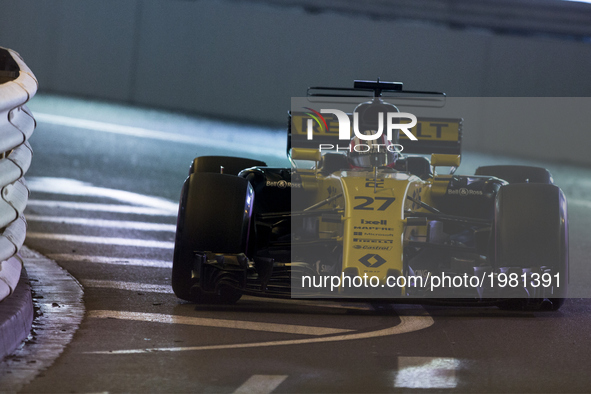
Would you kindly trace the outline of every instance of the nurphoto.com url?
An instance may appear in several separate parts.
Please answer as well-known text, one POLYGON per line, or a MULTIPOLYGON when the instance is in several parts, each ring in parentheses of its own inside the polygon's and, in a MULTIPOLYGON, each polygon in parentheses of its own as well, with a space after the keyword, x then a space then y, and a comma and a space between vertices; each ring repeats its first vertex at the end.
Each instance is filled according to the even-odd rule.
POLYGON ((443 273, 436 275, 429 274, 424 277, 419 275, 397 276, 389 276, 383 279, 377 276, 370 276, 366 273, 362 276, 347 276, 343 273, 339 276, 302 276, 301 288, 323 288, 337 291, 341 288, 396 288, 415 287, 428 289, 432 291, 441 288, 479 288, 485 286, 503 288, 509 287, 513 288, 520 287, 543 287, 548 288, 553 286, 560 287, 560 274, 543 273, 543 274, 525 272, 521 274, 513 273, 503 273, 485 272, 480 276, 464 274, 460 275, 443 273))

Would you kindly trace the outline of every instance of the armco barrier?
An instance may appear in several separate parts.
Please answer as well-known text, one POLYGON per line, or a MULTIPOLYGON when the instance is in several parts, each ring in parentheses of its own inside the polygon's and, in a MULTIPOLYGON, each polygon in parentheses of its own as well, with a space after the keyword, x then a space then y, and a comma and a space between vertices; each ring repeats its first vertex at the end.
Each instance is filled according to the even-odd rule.
POLYGON ((36 93, 38 85, 36 78, 18 54, 10 49, 0 48, 0 301, 12 293, 18 282, 22 267, 22 261, 17 254, 25 239, 26 233, 26 222, 23 214, 28 198, 29 192, 23 177, 29 167, 32 157, 32 151, 28 141, 35 128, 35 121, 31 113, 25 105, 36 93))

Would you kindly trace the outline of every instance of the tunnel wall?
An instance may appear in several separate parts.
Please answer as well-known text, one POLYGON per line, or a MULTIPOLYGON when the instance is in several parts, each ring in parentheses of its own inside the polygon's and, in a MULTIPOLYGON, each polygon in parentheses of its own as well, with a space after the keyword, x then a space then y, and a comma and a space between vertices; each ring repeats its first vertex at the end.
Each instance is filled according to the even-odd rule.
MULTIPOLYGON (((591 43, 550 37, 495 34, 488 30, 453 28, 425 23, 389 20, 327 12, 308 12, 303 9, 233 1, 131 0, 56 0, 49 2, 38 0, 0 1, 3 11, 0 15, 0 45, 14 49, 22 55, 39 78, 41 91, 111 100, 271 124, 284 124, 291 96, 304 96, 310 85, 351 86, 353 79, 376 79, 403 81, 407 89, 444 91, 453 96, 591 96, 591 43)), ((591 146, 591 134, 586 132, 560 142, 562 149, 543 153, 527 144, 508 147, 506 138, 487 139, 476 130, 465 130, 464 146, 469 149, 498 153, 519 152, 525 157, 552 159, 591 164, 587 154, 572 154, 568 144, 591 146)))

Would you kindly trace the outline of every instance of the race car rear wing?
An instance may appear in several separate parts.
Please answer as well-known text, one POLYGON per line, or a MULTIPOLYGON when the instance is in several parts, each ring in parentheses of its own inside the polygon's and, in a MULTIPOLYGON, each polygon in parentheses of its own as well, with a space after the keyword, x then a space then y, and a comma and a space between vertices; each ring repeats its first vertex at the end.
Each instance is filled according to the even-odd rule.
MULTIPOLYGON (((461 154, 462 118, 424 118, 418 117, 416 126, 409 130, 416 137, 417 141, 411 140, 401 131, 398 143, 403 146, 402 154, 430 154, 434 153, 447 154, 461 154)), ((290 112, 288 126, 288 155, 292 147, 299 148, 319 148, 319 144, 337 144, 341 147, 349 146, 349 141, 339 139, 339 124, 335 115, 331 114, 322 114, 324 121, 318 120, 317 116, 308 112, 290 112), (313 132, 310 139, 307 128, 308 120, 312 118, 313 132)), ((352 125, 352 115, 348 114, 351 123, 352 125)))

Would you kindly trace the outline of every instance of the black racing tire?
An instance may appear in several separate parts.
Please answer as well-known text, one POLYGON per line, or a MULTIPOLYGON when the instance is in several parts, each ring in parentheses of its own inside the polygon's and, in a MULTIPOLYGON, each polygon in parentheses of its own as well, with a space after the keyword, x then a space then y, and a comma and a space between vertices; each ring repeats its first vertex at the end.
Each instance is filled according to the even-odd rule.
POLYGON ((539 167, 514 165, 498 165, 494 166, 481 166, 476 169, 475 175, 492 176, 499 178, 506 181, 510 184, 519 183, 532 183, 553 184, 553 180, 551 174, 547 169, 539 167))
POLYGON ((246 179, 232 175, 198 172, 191 175, 184 183, 180 200, 172 270, 172 285, 175 295, 184 300, 202 303, 232 303, 238 301, 241 295, 237 290, 233 292, 226 288, 225 294, 212 294, 202 292, 196 285, 200 279, 192 272, 195 259, 194 251, 209 251, 215 253, 234 254, 245 253, 247 248, 254 195, 252 187, 246 179))
POLYGON ((497 268, 502 267, 535 268, 546 267, 551 269, 553 275, 560 272, 560 283, 558 287, 554 286, 552 295, 549 299, 552 303, 551 310, 557 310, 563 304, 567 294, 568 280, 568 224, 566 199, 561 189, 554 185, 546 184, 519 183, 502 186, 496 198, 494 225, 494 263, 497 268))
POLYGON ((238 175, 238 173, 244 169, 257 166, 266 166, 266 163, 262 161, 238 157, 220 156, 202 156, 194 159, 190 169, 190 174, 198 172, 207 172, 220 173, 220 167, 224 167, 223 172, 225 174, 234 175, 238 175))

